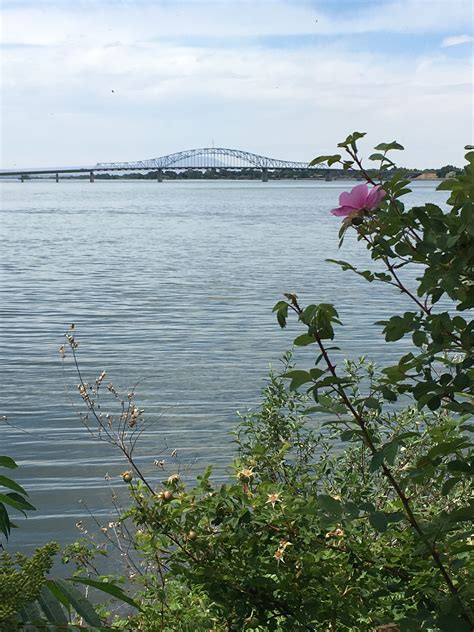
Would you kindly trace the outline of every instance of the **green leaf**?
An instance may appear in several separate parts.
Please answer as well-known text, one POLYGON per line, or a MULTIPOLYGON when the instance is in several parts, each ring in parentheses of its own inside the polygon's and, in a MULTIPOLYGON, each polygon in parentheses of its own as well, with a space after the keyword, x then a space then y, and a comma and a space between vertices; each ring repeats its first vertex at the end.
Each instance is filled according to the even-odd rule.
POLYGON ((36 632, 36 628, 31 625, 31 629, 29 624, 37 623, 41 622, 42 616, 39 607, 37 603, 34 601, 24 605, 20 610, 20 616, 24 624, 26 624, 22 629, 28 632, 36 632))
POLYGON ((330 262, 335 264, 339 266, 345 271, 345 270, 349 270, 356 271, 356 268, 351 264, 345 261, 341 260, 330 259, 326 259, 327 262, 330 262))
POLYGON ((377 399, 372 397, 367 397, 364 401, 365 406, 371 409, 375 409, 376 410, 380 409, 380 403, 377 399))
POLYGON ((344 511, 346 519, 349 518, 349 519, 353 519, 358 517, 360 513, 359 507, 355 503, 351 501, 348 501, 344 503, 344 511))
POLYGON ((130 605, 139 610, 142 610, 139 604, 125 593, 121 588, 110 582, 104 582, 93 580, 86 578, 80 578, 76 577, 68 580, 72 582, 84 584, 111 595, 117 599, 130 605))
POLYGON ((399 444, 395 438, 394 440, 390 441, 384 445, 383 450, 384 458, 388 464, 393 465, 398 452, 399 444))
POLYGON ((369 160, 374 161, 383 161, 392 162, 387 157, 382 154, 378 153, 375 153, 369 156, 369 160))
POLYGON ((393 316, 387 321, 379 321, 375 324, 384 325, 383 333, 385 334, 385 340, 388 342, 392 342, 400 339, 407 333, 414 330, 414 314, 411 312, 407 312, 402 316, 393 316))
POLYGON ((341 433, 340 438, 343 442, 351 441, 354 436, 357 436, 357 433, 353 430, 345 430, 345 431, 341 433))
POLYGON ((11 522, 7 511, 4 504, 0 502, 0 530, 5 536, 8 539, 11 529, 11 522))
POLYGON ((84 621, 90 625, 97 627, 102 625, 99 617, 90 602, 76 589, 65 580, 61 579, 55 579, 54 583, 57 589, 61 592, 63 597, 84 621))
POLYGON ((18 466, 14 460, 8 456, 0 455, 0 466, 5 467, 10 469, 14 469, 18 467, 18 466))
POLYGON ((405 374, 403 370, 397 365, 389 367, 387 367, 381 371, 383 372, 382 373, 386 375, 392 382, 396 382, 404 378, 405 374))
POLYGON ((308 334, 303 334, 299 336, 294 340, 294 345, 297 346, 306 346, 310 344, 315 343, 316 341, 314 337, 308 334))
POLYGON ((381 143, 374 147, 375 150, 380 151, 399 150, 404 150, 404 148, 402 145, 395 141, 394 141, 390 143, 381 143))
POLYGON ((71 609, 71 605, 69 599, 65 596, 61 590, 56 584, 54 580, 46 579, 45 584, 46 588, 50 591, 54 598, 55 598, 69 613, 71 609))
POLYGON ((457 483, 459 483, 461 479, 459 478, 454 477, 449 479, 443 484, 442 489, 442 491, 441 489, 443 495, 447 495, 454 487, 457 483))
POLYGON ((291 379, 290 390, 296 390, 302 385, 313 380, 309 372, 300 370, 293 370, 283 374, 282 377, 289 379, 291 379))
POLYGON ((418 347, 421 347, 422 345, 427 343, 427 338, 426 333, 420 330, 415 330, 412 336, 413 343, 418 347))
POLYGON ((386 531, 388 524, 387 516, 383 512, 377 511, 369 515, 369 521, 372 527, 383 534, 386 531))
POLYGON ((371 460, 369 469, 371 472, 375 472, 376 470, 380 468, 384 461, 384 455, 383 451, 379 451, 381 452, 376 452, 373 456, 371 460))
POLYGON ((449 515, 449 520, 452 522, 468 521, 471 522, 474 518, 474 504, 459 508, 452 511, 449 515))
POLYGON ((466 461, 465 461, 458 459, 456 460, 451 461, 447 464, 447 468, 449 471, 458 472, 471 473, 472 469, 470 464, 466 461))
MULTIPOLYGON (((333 412, 327 408, 323 406, 313 406, 308 408, 305 411, 306 414, 311 414, 317 412, 327 414, 333 412)), ((337 423, 332 421, 322 425, 331 425, 335 423, 337 423)))
POLYGON ((286 326, 286 319, 285 314, 280 311, 278 312, 277 313, 277 321, 281 328, 285 328, 286 326))
POLYGON ((0 485, 8 488, 18 492, 23 495, 28 496, 28 495, 24 488, 20 485, 14 481, 9 478, 2 475, 0 475, 0 485))
POLYGON ((390 523, 397 523, 405 519, 405 514, 401 511, 397 511, 395 512, 391 512, 386 514, 387 520, 390 523))
POLYGON ((331 166, 336 163, 340 161, 341 157, 340 155, 332 155, 327 161, 328 166, 331 166))
POLYGON ((316 305, 311 304, 306 307, 303 311, 303 312, 299 317, 302 322, 308 325, 310 324, 314 316, 318 309, 318 306, 316 305))
POLYGON ((38 598, 38 602, 48 622, 60 625, 68 625, 68 620, 58 601, 48 589, 46 586, 43 586, 40 594, 38 598))
POLYGON ((329 166, 330 165, 333 164, 341 159, 341 155, 337 154, 333 155, 325 155, 319 156, 310 161, 309 166, 308 164, 309 167, 314 166, 318 164, 325 163, 327 162, 329 166))
POLYGON ((27 501, 20 495, 15 492, 11 492, 6 494, 0 494, 0 502, 11 506, 20 511, 24 513, 24 510, 35 510, 35 507, 27 501))
POLYGON ((346 148, 350 145, 355 151, 357 139, 358 140, 362 138, 367 134, 365 133, 358 132, 354 132, 348 136, 345 140, 336 146, 346 148))
POLYGON ((317 498, 319 506, 326 512, 332 516, 338 517, 342 514, 342 509, 341 502, 331 496, 324 494, 320 494, 317 498))
POLYGON ((397 399, 397 394, 386 386, 382 386, 380 389, 382 395, 384 399, 391 402, 395 402, 397 399))
POLYGON ((286 328, 286 321, 288 316, 288 312, 289 304, 284 301, 279 301, 273 308, 272 312, 276 312, 278 322, 281 328, 286 328))
POLYGON ((430 410, 434 411, 441 407, 441 398, 438 396, 433 396, 427 401, 427 405, 430 410))

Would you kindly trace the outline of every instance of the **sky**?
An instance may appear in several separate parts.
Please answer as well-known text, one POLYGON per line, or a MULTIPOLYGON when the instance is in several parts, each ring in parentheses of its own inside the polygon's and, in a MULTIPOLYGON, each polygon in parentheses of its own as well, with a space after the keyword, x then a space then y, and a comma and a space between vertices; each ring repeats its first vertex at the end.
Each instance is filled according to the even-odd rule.
POLYGON ((463 164, 464 145, 473 143, 473 12, 471 0, 3 0, 0 12, 0 86, 0 168, 83 165, 104 161, 140 160, 188 149, 213 146, 240 149, 284 160, 308 161, 318 154, 334 153, 336 144, 354 130, 367 132, 361 147, 365 156, 376 143, 396 140, 406 147, 396 158, 403 166, 424 168, 463 164))

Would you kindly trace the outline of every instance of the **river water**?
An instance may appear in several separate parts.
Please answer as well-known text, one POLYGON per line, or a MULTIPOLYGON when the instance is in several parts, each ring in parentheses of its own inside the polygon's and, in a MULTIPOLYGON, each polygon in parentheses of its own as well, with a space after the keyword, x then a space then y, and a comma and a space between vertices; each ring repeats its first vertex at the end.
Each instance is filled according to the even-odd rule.
MULTIPOLYGON (((152 465, 155 459, 166 461, 165 476, 192 463, 192 472, 214 462, 217 477, 223 477, 233 448, 229 434, 237 419, 236 411, 256 406, 271 363, 277 368, 280 357, 300 330, 294 325, 280 331, 271 309, 284 291, 296 291, 303 302, 335 302, 344 323, 337 340, 346 356, 367 355, 385 365, 400 352, 400 344, 383 349, 380 328, 372 324, 407 303, 390 288, 376 287, 324 260, 337 257, 363 265, 368 255, 362 246, 349 238, 340 253, 337 247, 340 220, 329 214, 340 193, 355 183, 282 181, 269 183, 224 181, 142 182, 0 182, 1 206, 0 362, 2 381, 0 413, 9 421, 1 426, 1 453, 14 457, 21 466, 14 475, 28 490, 36 510, 13 535, 12 544, 28 549, 50 539, 68 543, 79 535, 75 523, 91 512, 101 521, 111 514, 110 486, 124 489, 118 475, 126 466, 115 449, 86 435, 78 415, 82 408, 71 363, 62 364, 58 350, 68 326, 75 322, 80 365, 86 379, 91 382, 105 369, 108 381, 126 392, 135 385, 138 403, 145 411, 149 428, 136 448, 139 462, 152 477, 163 478, 163 473, 152 465)), ((415 183, 408 203, 445 202, 447 193, 435 191, 435 183, 415 183)), ((311 365, 310 351, 298 350, 299 363, 311 365)))

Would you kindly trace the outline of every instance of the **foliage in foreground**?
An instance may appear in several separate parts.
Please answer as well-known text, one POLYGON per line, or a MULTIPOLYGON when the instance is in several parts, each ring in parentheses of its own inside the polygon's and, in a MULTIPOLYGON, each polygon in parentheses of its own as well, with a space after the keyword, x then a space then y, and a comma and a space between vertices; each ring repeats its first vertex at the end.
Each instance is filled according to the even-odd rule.
MULTIPOLYGON (((133 600, 112 583, 98 576, 89 556, 80 545, 73 556, 89 587, 100 589, 131 607, 111 623, 115 628, 145 632, 215 630, 294 630, 347 631, 387 629, 461 632, 474 629, 473 453, 472 432, 473 324, 466 316, 474 304, 473 251, 474 221, 474 152, 468 153, 466 170, 441 186, 450 192, 447 212, 432 203, 406 209, 400 198, 410 190, 387 153, 402 148, 397 142, 379 144, 370 158, 384 174, 393 169, 393 177, 382 185, 361 165, 357 142, 365 135, 355 132, 340 144, 341 154, 316 158, 314 164, 324 162, 360 172, 368 184, 342 195, 334 214, 344 218, 340 232, 341 246, 348 230, 365 246, 374 262, 373 269, 360 270, 344 260, 335 263, 373 283, 391 286, 406 299, 408 311, 394 314, 381 323, 387 344, 409 337, 413 346, 396 364, 378 369, 365 360, 336 365, 332 340, 341 323, 335 307, 323 302, 302 307, 296 294, 288 294, 274 308, 281 327, 293 313, 303 329, 294 346, 315 349, 313 364, 301 369, 287 356, 282 376, 271 376, 259 410, 244 417, 236 431, 237 453, 227 484, 213 485, 210 468, 188 487, 174 471, 158 486, 141 470, 134 457, 134 446, 143 429, 143 411, 135 405, 133 392, 122 399, 110 383, 106 392, 119 404, 119 415, 106 414, 101 398, 104 373, 89 385, 80 377, 79 392, 88 410, 83 419, 91 432, 117 446, 130 463, 122 479, 129 485, 132 505, 117 523, 131 540, 135 552, 129 557, 135 593, 133 600)), ((77 342, 72 330, 66 337, 77 367, 77 342)))
MULTIPOLYGON (((197 629, 189 619, 181 619, 177 612, 201 615, 199 629, 207 629, 318 630, 371 630, 387 624, 401 630, 473 630, 473 523, 472 479, 474 465, 471 435, 473 356, 473 325, 464 317, 474 303, 473 262, 474 152, 467 154, 468 164, 463 173, 441 187, 451 191, 446 212, 432 203, 406 209, 400 198, 409 192, 408 184, 398 172, 381 187, 363 167, 356 143, 365 135, 355 132, 339 145, 347 155, 322 156, 313 162, 340 163, 345 170, 357 169, 368 182, 340 197, 340 206, 332 213, 344 218, 340 232, 341 244, 350 229, 374 259, 374 269, 360 270, 344 260, 334 262, 373 283, 391 286, 404 296, 410 309, 381 322, 387 344, 410 336, 413 350, 402 355, 397 364, 376 371, 370 364, 337 366, 333 359, 335 328, 342 324, 334 306, 324 303, 301 306, 297 294, 287 294, 274 308, 281 327, 294 312, 304 331, 295 339, 295 347, 316 348, 314 365, 306 369, 287 367, 282 376, 290 381, 289 393, 278 378, 272 378, 260 412, 244 420, 238 431, 239 458, 234 465, 234 482, 216 488, 212 483, 209 470, 200 477, 196 488, 188 489, 173 474, 156 490, 133 460, 134 438, 142 412, 127 398, 116 429, 97 414, 100 382, 91 386, 82 382, 79 389, 89 411, 85 423, 97 422, 102 437, 119 446, 132 467, 122 477, 130 485, 133 506, 126 516, 137 526, 135 546, 150 569, 142 577, 142 602, 151 616, 138 615, 133 624, 140 630, 197 629), (175 608, 180 592, 167 593, 167 586, 183 586, 196 598, 190 607, 175 608), (348 445, 338 452, 335 435, 348 445), (309 430, 308 415, 314 415, 314 430, 309 430), (293 392, 304 387, 302 399, 293 392)), ((379 163, 381 173, 395 166, 387 153, 402 148, 397 142, 379 144, 370 159, 379 163)), ((74 335, 67 337, 76 362, 74 335)))
MULTIPOLYGON (((130 483, 134 505, 128 514, 137 526, 136 546, 145 560, 153 560, 156 573, 146 574, 144 597, 152 616, 136 618, 137 629, 149 631, 181 629, 266 630, 374 630, 379 625, 397 622, 402 630, 434 629, 445 624, 438 614, 452 608, 451 598, 404 515, 402 505, 381 473, 374 470, 367 447, 352 445, 338 452, 335 439, 315 431, 306 415, 308 400, 286 389, 280 379, 274 376, 266 389, 260 410, 244 418, 238 432, 238 456, 235 462, 233 481, 221 486, 212 485, 209 469, 199 478, 197 486, 188 490, 177 476, 170 475, 159 494, 150 495, 140 481, 130 483), (169 618, 167 584, 178 582, 200 600, 200 627, 187 627, 176 612, 169 618), (207 612, 207 626, 202 617, 207 612)), ((452 476, 446 468, 435 477, 420 476, 417 470, 420 457, 433 451, 440 436, 452 442, 463 440, 458 422, 440 413, 428 417, 411 408, 379 419, 380 433, 402 438, 403 448, 393 459, 392 470, 403 480, 420 520, 428 523, 462 505, 469 487, 463 483, 443 495, 440 490, 452 476)), ((440 553, 448 560, 458 583, 469 587, 474 583, 473 544, 467 540, 464 525, 451 530, 449 541, 440 543, 440 553)), ((347 369, 356 381, 362 367, 351 365, 347 369)))
MULTIPOLYGON (((310 452, 311 438, 286 437, 281 427, 247 453, 236 475, 240 482, 214 490, 205 475, 196 490, 188 492, 175 481, 167 483, 177 487, 149 496, 141 481, 134 489, 133 519, 151 539, 149 551, 164 551, 164 571, 181 577, 188 585, 203 588, 230 630, 261 625, 266 629, 369 629, 385 623, 397 624, 400 629, 434 629, 471 630, 474 626, 473 604, 472 479, 474 468, 471 434, 473 358, 473 324, 460 314, 473 307, 474 153, 468 153, 466 171, 441 187, 451 191, 447 213, 432 203, 406 210, 400 198, 410 189, 398 173, 381 187, 364 168, 359 157, 357 143, 365 134, 354 133, 339 145, 347 157, 338 154, 314 159, 360 171, 372 189, 363 184, 340 198, 340 207, 332 212, 344 218, 340 232, 341 246, 347 231, 353 229, 358 240, 365 244, 375 264, 374 270, 359 270, 343 260, 335 263, 369 281, 393 286, 405 296, 411 309, 381 322, 387 343, 411 336, 413 351, 402 356, 397 364, 362 376, 350 364, 340 371, 332 359, 331 341, 340 322, 336 309, 326 302, 302 307, 294 293, 274 306, 281 327, 293 311, 305 330, 295 341, 296 346, 316 345, 314 368, 284 372, 294 390, 303 386, 316 403, 312 410, 330 428, 336 429, 350 446, 341 456, 333 456, 333 450, 310 452), (389 413, 399 399, 413 401, 413 412, 389 413), (269 452, 276 447, 275 463, 269 471, 264 468, 269 452), (450 308, 437 308, 443 296, 451 301, 450 308), (414 288, 407 285, 406 272, 415 279, 414 288), (291 473, 296 462, 298 475, 294 478, 291 473)), ((380 164, 380 171, 395 166, 387 153, 402 148, 397 142, 379 144, 370 159, 380 164)), ((283 428, 291 429, 290 420, 284 416, 283 428)))

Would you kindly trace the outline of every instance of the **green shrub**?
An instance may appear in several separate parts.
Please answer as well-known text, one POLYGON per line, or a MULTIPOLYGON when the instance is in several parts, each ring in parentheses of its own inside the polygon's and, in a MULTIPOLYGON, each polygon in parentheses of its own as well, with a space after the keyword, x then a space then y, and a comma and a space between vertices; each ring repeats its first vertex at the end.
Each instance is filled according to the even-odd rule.
MULTIPOLYGON (((340 246, 350 229, 370 253, 375 269, 361 270, 346 261, 333 262, 373 283, 374 293, 381 282, 405 297, 409 311, 396 313, 381 323, 387 344, 409 337, 413 350, 400 356, 396 364, 379 369, 364 359, 337 366, 332 356, 337 327, 342 325, 335 307, 323 302, 302 306, 296 294, 289 293, 273 307, 281 327, 294 314, 303 330, 293 344, 315 350, 313 365, 301 369, 287 354, 281 374, 271 376, 259 409, 244 416, 236 430, 237 453, 225 485, 214 485, 211 466, 189 487, 174 472, 156 489, 134 461, 133 449, 143 427, 143 412, 135 405, 133 392, 121 400, 112 384, 107 388, 122 412, 114 419, 99 402, 103 374, 90 385, 80 378, 79 392, 88 410, 85 424, 98 437, 116 445, 127 458, 131 468, 121 476, 130 489, 132 504, 121 522, 135 525, 134 546, 143 563, 136 596, 141 608, 132 619, 115 622, 120 628, 142 630, 267 630, 280 632, 297 630, 346 631, 389 629, 463 632, 474 629, 473 452, 473 325, 467 314, 474 305, 474 152, 468 152, 465 170, 439 187, 450 192, 447 211, 431 203, 407 209, 400 199, 411 190, 387 152, 404 149, 397 143, 380 143, 370 157, 390 179, 377 183, 361 161, 357 144, 364 134, 355 132, 339 145, 342 153, 316 158, 312 164, 338 164, 361 175, 367 182, 340 197, 340 206, 332 212, 341 217, 340 246)), ((66 336, 77 368, 77 343, 72 331, 66 336)))

